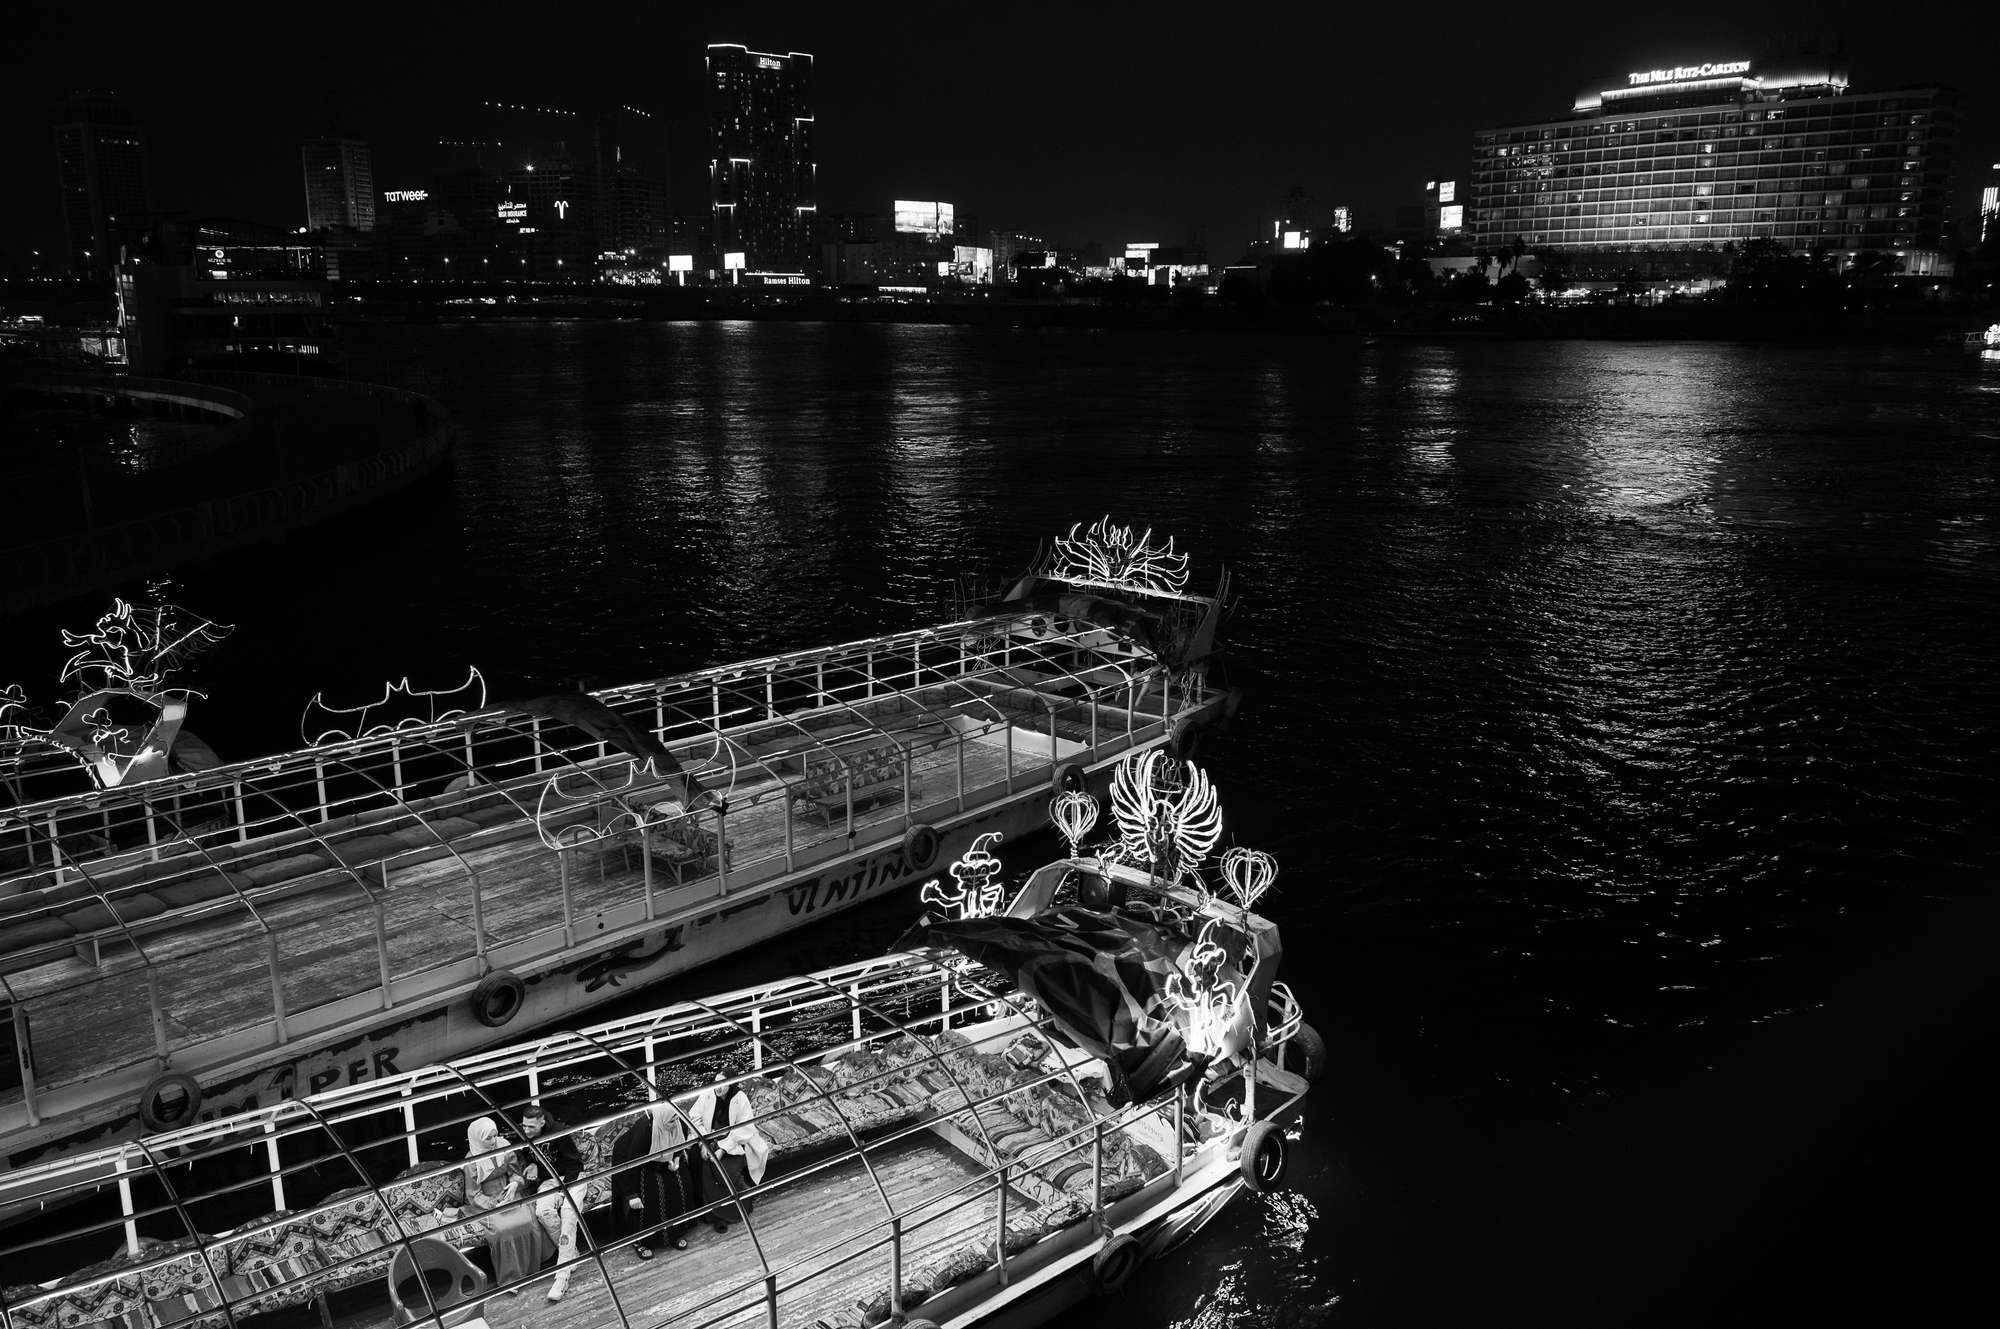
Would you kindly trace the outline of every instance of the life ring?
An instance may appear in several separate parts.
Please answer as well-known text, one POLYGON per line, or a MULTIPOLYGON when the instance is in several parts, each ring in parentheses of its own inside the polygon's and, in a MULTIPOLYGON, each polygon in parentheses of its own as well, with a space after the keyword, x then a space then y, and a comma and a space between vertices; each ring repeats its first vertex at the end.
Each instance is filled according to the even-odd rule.
POLYGON ((1250 1191, 1262 1194, 1275 1189, 1282 1183, 1288 1160, 1288 1151, 1283 1133, 1273 1122, 1257 1121, 1247 1129, 1241 1151, 1239 1165, 1241 1174, 1250 1191))
POLYGON ((510 1022, 521 1010, 525 1001, 525 985, 521 979, 508 970, 495 970, 486 975, 477 986, 472 996, 473 1013, 482 1025, 491 1028, 499 1028, 510 1022))
POLYGON ((1302 1023, 1289 1040, 1290 1045, 1297 1050, 1302 1062, 1301 1074, 1309 1084, 1317 1083, 1323 1074, 1327 1061, 1327 1050, 1323 1039, 1311 1025, 1302 1023))
POLYGON ((942 838, 936 828, 926 823, 911 825, 903 840, 903 853, 907 869, 913 873, 926 872, 936 861, 942 847, 942 838))
POLYGON ((1092 1279, 1095 1290, 1100 1294, 1114 1293, 1126 1285, 1145 1257, 1144 1248, 1132 1235, 1122 1233, 1113 1235, 1097 1253, 1092 1263, 1092 1279))
POLYGON ((1086 772, 1078 763, 1066 762, 1056 767, 1051 780, 1051 790, 1053 795, 1059 795, 1067 791, 1087 792, 1088 784, 1086 772))
POLYGON ((147 1133, 158 1133, 176 1129, 193 1123, 203 1097, 201 1086, 195 1078, 185 1073, 171 1072, 153 1079, 143 1090, 138 1103, 138 1116, 147 1133), (165 1093, 178 1093, 181 1105, 175 1111, 162 1111, 161 1096, 165 1093))

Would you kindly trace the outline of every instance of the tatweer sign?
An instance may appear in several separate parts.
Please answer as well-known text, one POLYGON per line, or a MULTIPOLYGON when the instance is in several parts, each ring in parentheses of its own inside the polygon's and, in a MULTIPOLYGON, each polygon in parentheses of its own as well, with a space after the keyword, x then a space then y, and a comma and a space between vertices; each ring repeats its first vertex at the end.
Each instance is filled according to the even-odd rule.
POLYGON ((1706 63, 1696 66, 1679 66, 1628 73, 1629 86, 1640 86, 1696 79, 1747 75, 1751 67, 1751 61, 1739 61, 1706 63))

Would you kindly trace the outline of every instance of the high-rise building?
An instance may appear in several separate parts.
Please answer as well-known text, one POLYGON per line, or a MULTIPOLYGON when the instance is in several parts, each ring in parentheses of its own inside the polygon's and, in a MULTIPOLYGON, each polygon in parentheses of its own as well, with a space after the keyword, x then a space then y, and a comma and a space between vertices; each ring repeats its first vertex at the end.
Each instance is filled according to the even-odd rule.
POLYGON ((343 136, 322 136, 305 139, 302 150, 306 203, 306 226, 311 233, 339 230, 373 231, 377 217, 371 146, 365 141, 343 136))
POLYGON ((1716 267, 1723 248, 1765 238, 1797 251, 1824 246, 1848 263, 1863 250, 1895 254, 1908 274, 1935 272, 1949 211, 1950 170, 1957 129, 1957 101, 1952 91, 1935 85, 1855 93, 1844 68, 1820 59, 1768 64, 1737 60, 1628 72, 1610 87, 1583 91, 1568 113, 1541 122, 1477 131, 1468 223, 1476 246, 1496 249, 1518 238, 1530 249, 1556 246, 1580 260, 1667 277, 1716 267))
POLYGON ((70 96, 56 109, 55 140, 67 238, 66 259, 74 272, 106 272, 118 263, 118 247, 138 239, 150 211, 144 143, 134 111, 122 98, 108 93, 82 92, 70 96))
POLYGON ((711 141, 710 194, 716 245, 723 254, 742 253, 747 272, 805 273, 811 269, 816 200, 811 91, 813 56, 800 53, 781 55, 753 52, 740 45, 719 44, 708 47, 707 60, 711 141))

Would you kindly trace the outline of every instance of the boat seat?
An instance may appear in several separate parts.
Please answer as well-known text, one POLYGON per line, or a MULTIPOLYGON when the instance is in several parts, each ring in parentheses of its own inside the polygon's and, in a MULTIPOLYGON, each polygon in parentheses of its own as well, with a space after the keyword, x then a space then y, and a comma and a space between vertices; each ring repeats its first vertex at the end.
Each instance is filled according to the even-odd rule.
POLYGON ((453 1245, 435 1238, 426 1237, 414 1239, 398 1251, 390 1264, 387 1279, 390 1299, 397 1325, 412 1324, 444 1309, 476 1299, 486 1292, 490 1283, 486 1275, 453 1245), (402 1291, 405 1284, 412 1285, 407 1298, 402 1291))

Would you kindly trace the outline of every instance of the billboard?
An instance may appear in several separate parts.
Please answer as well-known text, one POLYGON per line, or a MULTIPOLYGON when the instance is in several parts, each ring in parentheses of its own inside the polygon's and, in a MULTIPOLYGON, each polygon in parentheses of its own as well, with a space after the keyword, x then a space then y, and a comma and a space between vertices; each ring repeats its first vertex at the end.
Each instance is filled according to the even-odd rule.
POLYGON ((526 219, 527 207, 526 202, 502 202, 497 205, 497 216, 500 221, 520 226, 526 219))
POLYGON ((746 266, 746 254, 742 252, 725 252, 722 256, 722 265, 724 270, 728 271, 743 270, 746 266))
POLYGON ((668 271, 673 272, 691 272, 693 268, 693 255, 671 254, 668 257, 668 271))
POLYGON ((1455 181, 1441 181, 1438 185, 1438 200, 1440 204, 1451 203, 1455 201, 1455 181))
POLYGON ((1457 230, 1463 228, 1463 205, 1453 205, 1439 208, 1439 230, 1457 230))
POLYGON ((926 201, 899 200, 894 203, 894 231, 901 233, 926 234, 936 238, 954 234, 954 206, 950 203, 926 201))

